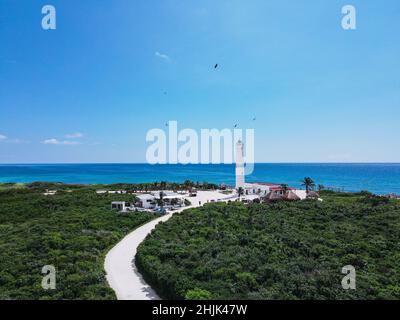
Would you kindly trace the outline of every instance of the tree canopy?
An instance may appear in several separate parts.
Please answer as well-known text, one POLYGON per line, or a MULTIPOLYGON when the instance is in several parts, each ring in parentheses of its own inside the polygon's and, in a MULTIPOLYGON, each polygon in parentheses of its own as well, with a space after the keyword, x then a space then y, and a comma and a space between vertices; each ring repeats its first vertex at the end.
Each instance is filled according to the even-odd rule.
POLYGON ((131 201, 133 195, 103 194, 99 195, 95 193, 96 186, 84 186, 47 183, 35 183, 27 185, 0 184, 0 299, 115 299, 115 294, 106 282, 104 269, 104 259, 107 252, 130 231, 155 217, 152 213, 138 213, 120 214, 110 208, 111 201, 131 201), (56 270, 56 290, 46 290, 41 287, 42 269, 46 265, 53 265, 56 270), (59 190, 52 196, 42 195, 46 189, 59 190))
POLYGON ((200 208, 190 209, 175 215, 165 223, 159 224, 140 246, 136 258, 137 266, 146 279, 163 298, 176 299, 200 299, 204 297, 215 299, 400 299, 400 202, 364 194, 338 194, 331 192, 322 192, 323 202, 310 200, 295 202, 280 202, 268 204, 255 204, 247 206, 239 203, 213 203, 200 208), (341 283, 343 278, 342 267, 352 265, 356 270, 356 290, 343 290, 341 283))

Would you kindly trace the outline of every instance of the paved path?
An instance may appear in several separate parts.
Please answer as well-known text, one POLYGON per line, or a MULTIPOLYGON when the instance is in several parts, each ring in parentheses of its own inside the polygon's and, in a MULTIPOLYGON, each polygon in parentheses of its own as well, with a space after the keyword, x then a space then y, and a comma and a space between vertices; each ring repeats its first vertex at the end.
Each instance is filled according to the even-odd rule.
MULTIPOLYGON (((116 295, 119 300, 158 300, 160 299, 151 287, 146 283, 136 267, 134 261, 138 246, 155 227, 160 221, 166 221, 172 217, 173 213, 166 215, 151 221, 133 231, 124 238, 114 247, 110 250, 106 256, 104 266, 107 276, 107 280, 111 288, 115 291, 116 295)), ((179 212, 189 208, 199 207, 208 201, 223 199, 225 200, 232 199, 232 195, 223 195, 222 193, 214 191, 199 191, 196 197, 190 198, 192 205, 174 212, 179 212)))

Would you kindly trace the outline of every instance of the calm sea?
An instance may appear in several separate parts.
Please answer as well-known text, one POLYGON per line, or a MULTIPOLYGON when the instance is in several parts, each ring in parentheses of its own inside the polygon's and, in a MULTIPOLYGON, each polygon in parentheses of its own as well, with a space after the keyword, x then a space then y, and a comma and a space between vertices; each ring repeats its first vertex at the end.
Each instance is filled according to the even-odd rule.
MULTIPOLYGON (((194 181, 216 183, 222 183, 234 185, 234 165, 159 165, 137 164, 35 164, 21 165, 0 165, 0 182, 29 182, 40 181, 74 183, 93 183, 106 184, 123 182, 138 183, 160 181, 182 182, 188 179, 194 181)), ((253 174, 246 177, 246 181, 284 183, 294 186, 300 186, 300 180, 306 176, 314 179, 317 184, 334 187, 342 188, 347 191, 353 191, 368 190, 378 194, 395 193, 400 194, 400 164, 256 164, 253 174)))

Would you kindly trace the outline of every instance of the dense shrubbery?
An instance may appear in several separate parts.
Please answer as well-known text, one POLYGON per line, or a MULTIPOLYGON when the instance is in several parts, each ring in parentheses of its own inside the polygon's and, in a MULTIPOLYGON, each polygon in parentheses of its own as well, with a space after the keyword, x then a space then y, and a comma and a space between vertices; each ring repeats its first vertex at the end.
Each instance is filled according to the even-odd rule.
POLYGON ((395 201, 388 201, 365 194, 347 194, 343 195, 327 192, 321 194, 325 201, 304 201, 295 203, 281 202, 273 204, 255 204, 247 207, 241 204, 209 204, 199 209, 190 209, 175 215, 167 222, 159 225, 139 248, 136 259, 139 269, 147 280, 162 297, 173 299, 202 299, 206 298, 221 299, 400 299, 400 203, 395 201), (341 281, 344 276, 341 272, 342 266, 353 265, 357 273, 357 290, 342 290, 341 281))
POLYGON ((153 218, 153 214, 147 213, 120 215, 110 209, 111 201, 131 201, 132 195, 97 195, 94 191, 97 186, 84 186, 47 183, 36 183, 28 185, 0 185, 0 299, 115 299, 114 293, 107 285, 103 268, 105 253, 130 231, 153 218), (43 265, 55 265, 57 273, 57 289, 46 291, 41 288, 42 276, 41 272, 43 265), (48 189, 60 190, 53 196, 43 196, 43 190, 48 189))

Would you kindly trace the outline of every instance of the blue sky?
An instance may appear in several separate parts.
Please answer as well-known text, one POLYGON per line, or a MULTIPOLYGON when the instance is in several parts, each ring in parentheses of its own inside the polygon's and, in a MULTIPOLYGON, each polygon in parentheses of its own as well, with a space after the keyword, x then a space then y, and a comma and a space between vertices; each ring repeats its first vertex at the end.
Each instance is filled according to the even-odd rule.
POLYGON ((0 0, 0 163, 105 162, 145 162, 146 132, 153 128, 165 128, 165 121, 177 119, 179 128, 231 128, 237 122, 241 128, 254 128, 256 132, 256 162, 400 162, 400 41, 400 3, 396 0, 330 1, 322 0, 195 0, 134 1, 130 0, 41 1, 33 0, 0 0), (357 30, 346 31, 341 28, 341 7, 348 3, 357 8, 357 30), (47 4, 55 5, 57 12, 57 30, 45 31, 41 28, 41 7, 47 4))

